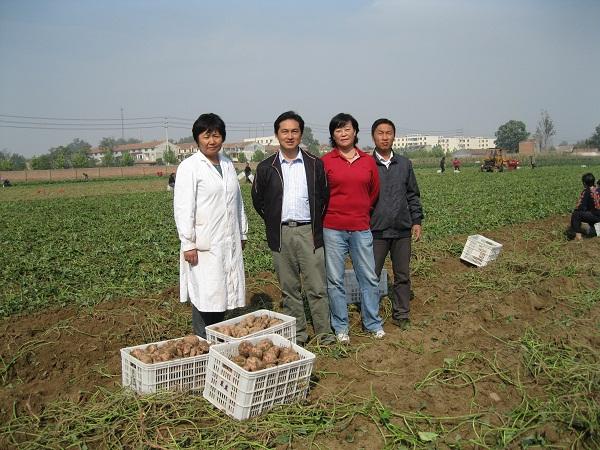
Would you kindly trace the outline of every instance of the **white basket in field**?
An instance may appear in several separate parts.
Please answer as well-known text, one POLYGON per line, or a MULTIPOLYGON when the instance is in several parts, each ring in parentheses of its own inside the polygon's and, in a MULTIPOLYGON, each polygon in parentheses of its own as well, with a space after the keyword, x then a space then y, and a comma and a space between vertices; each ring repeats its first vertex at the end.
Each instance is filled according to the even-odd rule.
POLYGON ((280 335, 294 343, 296 342, 296 319, 290 316, 265 309, 251 312, 244 315, 220 322, 206 327, 207 340, 212 343, 219 343, 242 340, 250 337, 261 336, 268 334, 276 334, 280 335), (263 316, 266 315, 282 320, 282 323, 250 334, 239 338, 235 338, 216 331, 215 328, 225 325, 234 325, 240 322, 248 316, 263 316))
POLYGON ((211 346, 209 354, 209 361, 206 374, 206 381, 203 393, 204 398, 228 415, 238 420, 243 420, 260 415, 276 405, 292 403, 305 398, 308 391, 310 378, 315 359, 315 355, 281 336, 276 334, 270 334, 246 339, 254 344, 266 338, 270 339, 274 345, 290 347, 299 354, 300 360, 255 372, 248 372, 228 358, 238 355, 238 346, 241 341, 228 342, 211 346))
MULTIPOLYGON (((209 353, 197 356, 181 358, 163 362, 150 364, 144 363, 131 355, 132 350, 146 348, 149 344, 145 344, 120 349, 122 364, 122 385, 131 389, 141 394, 152 393, 162 390, 197 391, 204 389, 206 367, 209 359, 209 353)), ((171 340, 166 340, 152 344, 160 346, 171 340)), ((199 336, 200 340, 206 341, 199 336)))
POLYGON ((460 258, 465 261, 470 263, 478 267, 482 267, 486 265, 497 258, 502 248, 502 244, 496 242, 481 235, 469 235, 460 258))
MULTIPOLYGON (((363 297, 359 287, 357 278, 353 269, 346 269, 344 277, 344 283, 345 287, 347 304, 357 303, 361 303, 362 297, 363 297)), ((378 288, 380 297, 388 294, 387 276, 387 272, 384 267, 381 273, 378 288)))
POLYGON ((600 222, 598 222, 594 224, 594 226, 597 238, 598 237, 600 237, 600 222))

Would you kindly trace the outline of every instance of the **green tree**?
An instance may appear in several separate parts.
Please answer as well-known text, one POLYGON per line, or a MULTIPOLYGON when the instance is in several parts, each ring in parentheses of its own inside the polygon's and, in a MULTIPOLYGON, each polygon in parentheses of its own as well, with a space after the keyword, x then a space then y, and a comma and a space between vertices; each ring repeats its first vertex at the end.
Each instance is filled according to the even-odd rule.
POLYGON ((110 167, 115 166, 116 162, 114 154, 112 150, 108 150, 103 154, 101 162, 102 166, 106 167, 110 167))
POLYGON ((265 157, 265 156, 264 152, 260 150, 260 149, 255 151, 252 157, 252 161, 254 162, 258 162, 262 161, 265 157))
POLYGON ((437 145, 433 146, 430 152, 430 156, 435 157, 440 157, 444 156, 445 153, 441 145, 439 144, 435 144, 437 145))
POLYGON ((178 141, 177 140, 177 144, 188 143, 195 143, 193 136, 190 136, 182 138, 178 141))
POLYGON ((238 155, 238 162, 242 163, 246 163, 247 161, 247 160, 246 156, 244 152, 240 152, 238 155))
POLYGON ((87 142, 78 138, 75 138, 71 143, 66 146, 67 149, 69 153, 73 154, 81 151, 86 152, 90 149, 91 149, 91 145, 87 142))
POLYGON ((113 137, 105 137, 101 139, 99 144, 99 148, 113 150, 116 146, 121 145, 139 143, 143 141, 133 138, 126 139, 120 138, 116 139, 113 137))
POLYGON ((156 159, 156 165, 164 165, 164 163, 163 159, 159 157, 159 158, 156 159))
POLYGON ((511 120, 500 126, 498 130, 495 134, 496 138, 496 147, 502 149, 517 153, 519 142, 526 140, 529 136, 529 132, 526 131, 526 126, 524 122, 515 120, 511 120))
POLYGON ((73 167, 78 168, 92 167, 96 164, 88 156, 85 151, 78 151, 72 155, 71 160, 73 167))
POLYGON ((318 140, 314 137, 311 127, 306 126, 302 135, 301 143, 305 145, 310 153, 317 155, 319 155, 319 151, 320 149, 318 140))
POLYGON ((133 166, 134 164, 134 160, 130 153, 131 152, 124 152, 121 159, 121 165, 124 166, 133 166))
POLYGON ((547 111, 543 110, 541 113, 541 116, 536 129, 535 137, 541 151, 547 150, 552 138, 556 133, 553 121, 550 117, 547 111))
POLYGON ((598 125, 595 129, 595 133, 587 140, 587 144, 591 147, 592 147, 600 149, 600 125, 598 125))
POLYGON ((167 150, 164 152, 163 157, 164 161, 168 164, 176 164, 177 162, 177 157, 174 151, 169 146, 167 150))
POLYGON ((35 170, 46 170, 51 168, 52 166, 52 162, 50 156, 51 155, 46 154, 45 155, 35 156, 31 159, 31 168, 35 170))
POLYGON ((12 153, 5 151, 0 151, 0 170, 6 170, 4 171, 13 170, 26 170, 26 160, 23 156, 16 153, 12 153))

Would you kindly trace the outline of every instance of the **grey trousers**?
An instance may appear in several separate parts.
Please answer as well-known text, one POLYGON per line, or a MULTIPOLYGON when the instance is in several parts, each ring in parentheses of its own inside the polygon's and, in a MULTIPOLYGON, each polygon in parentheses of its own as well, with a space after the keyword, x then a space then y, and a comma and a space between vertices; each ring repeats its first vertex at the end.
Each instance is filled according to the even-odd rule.
POLYGON ((390 253, 393 271, 393 276, 392 319, 409 319, 411 290, 410 271, 409 267, 411 254, 411 236, 406 238, 390 239, 374 239, 373 243, 375 262, 375 270, 377 275, 380 276, 387 254, 390 253))
POLYGON ((272 252, 274 264, 282 293, 282 309, 285 314, 295 317, 297 326, 296 337, 297 343, 302 344, 308 342, 308 336, 302 291, 306 294, 309 308, 312 318, 315 334, 321 335, 321 342, 330 342, 333 338, 330 323, 330 312, 326 286, 324 248, 313 250, 313 239, 311 225, 304 225, 297 227, 282 226, 281 247, 281 252, 272 252))

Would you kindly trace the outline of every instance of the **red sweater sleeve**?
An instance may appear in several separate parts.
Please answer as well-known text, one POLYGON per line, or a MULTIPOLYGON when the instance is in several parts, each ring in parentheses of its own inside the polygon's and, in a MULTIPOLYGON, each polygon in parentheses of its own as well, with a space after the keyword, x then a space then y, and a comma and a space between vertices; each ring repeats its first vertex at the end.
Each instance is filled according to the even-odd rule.
POLYGON ((379 176, 377 166, 373 157, 369 155, 368 158, 370 158, 372 167, 372 177, 370 185, 370 190, 369 194, 371 202, 371 208, 373 208, 379 196, 380 184, 379 176))

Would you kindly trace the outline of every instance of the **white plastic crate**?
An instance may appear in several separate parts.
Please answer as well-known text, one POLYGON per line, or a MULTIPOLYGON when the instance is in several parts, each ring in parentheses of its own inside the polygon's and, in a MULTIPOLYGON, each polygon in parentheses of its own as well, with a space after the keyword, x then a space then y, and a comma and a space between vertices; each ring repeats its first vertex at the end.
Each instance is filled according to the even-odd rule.
MULTIPOLYGON (((361 303, 363 297, 359 287, 357 278, 353 269, 346 269, 344 277, 344 283, 345 287, 347 304, 357 303, 361 303)), ((380 297, 384 296, 388 294, 387 273, 386 269, 384 268, 381 273, 378 288, 380 297)))
MULTIPOLYGON (((146 348, 149 344, 144 344, 121 349, 122 371, 122 385, 142 394, 151 393, 161 390, 200 391, 204 388, 206 368, 209 357, 209 353, 197 356, 181 358, 163 362, 150 364, 144 363, 131 355, 132 350, 146 348)), ((159 347, 170 340, 153 343, 159 347)), ((200 340, 206 341, 199 336, 200 340)))
POLYGON ((269 334, 276 334, 280 335, 294 343, 296 342, 296 319, 290 316, 265 309, 251 312, 244 315, 220 322, 206 327, 207 340, 212 343, 220 343, 233 341, 237 341, 257 336, 261 336, 269 334), (268 328, 264 330, 258 331, 239 338, 235 338, 216 331, 215 328, 225 325, 233 325, 238 323, 248 316, 263 316, 266 315, 282 320, 282 323, 268 328))
POLYGON ((502 248, 502 244, 496 242, 481 235, 469 235, 460 258, 465 261, 470 263, 478 267, 482 267, 486 265, 497 258, 502 248))
POLYGON ((228 358, 237 356, 239 341, 228 342, 211 346, 205 386, 203 393, 204 398, 228 415, 238 420, 243 420, 260 415, 276 405, 291 403, 305 398, 308 391, 310 378, 315 359, 315 355, 281 336, 276 334, 271 334, 245 339, 255 344, 268 337, 275 345, 290 347, 299 354, 300 360, 255 372, 248 372, 228 358))

